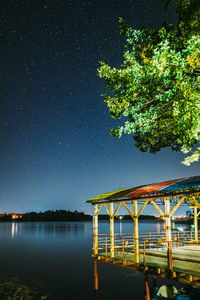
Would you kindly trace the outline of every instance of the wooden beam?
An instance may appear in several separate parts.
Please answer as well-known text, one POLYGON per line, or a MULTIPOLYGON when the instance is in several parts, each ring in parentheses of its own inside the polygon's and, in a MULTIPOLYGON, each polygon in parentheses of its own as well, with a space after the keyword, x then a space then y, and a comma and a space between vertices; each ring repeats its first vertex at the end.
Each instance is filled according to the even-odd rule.
POLYGON ((102 203, 96 213, 98 215, 103 205, 102 203))
MULTIPOLYGON (((148 197, 146 195, 143 199, 142 196, 140 199, 139 197, 134 199, 133 198, 131 199, 132 198, 126 199, 117 199, 113 201, 108 201, 104 200, 104 202, 98 202, 100 201, 95 202, 91 202, 92 205, 103 203, 105 204, 110 203, 124 202, 122 201, 128 202, 139 201, 155 199, 161 199, 165 197, 165 198, 176 197, 180 197, 184 196, 183 193, 178 193, 176 194, 160 195, 148 197)), ((200 196, 200 192, 195 192, 197 193, 194 193, 190 195, 184 195, 186 196, 186 200, 188 200, 189 197, 196 196, 200 196)))
POLYGON ((103 202, 103 205, 107 212, 110 217, 110 213, 105 204, 103 202))
POLYGON ((122 203, 121 201, 116 208, 112 216, 113 218, 119 209, 122 203))
POLYGON ((170 213, 170 217, 171 217, 180 205, 186 197, 187 196, 182 196, 181 198, 174 207, 171 211, 170 213))
POLYGON ((132 213, 124 201, 123 203, 124 207, 125 207, 131 216, 133 218, 134 218, 132 213))
POLYGON ((163 217, 164 215, 164 213, 162 211, 152 199, 150 199, 150 201, 158 211, 163 217))
POLYGON ((141 213, 149 201, 150 200, 146 200, 142 206, 140 210, 137 215, 137 217, 139 217, 141 213))
POLYGON ((200 203, 197 201, 196 201, 195 197, 190 197, 188 200, 193 203, 196 205, 194 206, 197 206, 200 210, 200 203))

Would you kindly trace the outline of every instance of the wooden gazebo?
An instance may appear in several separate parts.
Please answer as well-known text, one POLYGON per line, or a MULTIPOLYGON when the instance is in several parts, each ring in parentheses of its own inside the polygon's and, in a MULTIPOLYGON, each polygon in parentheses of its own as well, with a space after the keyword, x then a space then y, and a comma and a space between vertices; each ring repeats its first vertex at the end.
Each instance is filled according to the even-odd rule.
POLYGON ((181 263, 184 259, 185 267, 189 261, 188 269, 194 268, 192 275, 200 275, 200 251, 198 233, 198 216, 200 213, 200 176, 195 176, 134 187, 120 189, 94 197, 86 201, 94 206, 93 225, 93 256, 97 258, 101 258, 120 261, 125 261, 130 264, 140 265, 138 264, 153 265, 158 267, 164 266, 174 272, 181 270, 181 263), (138 229, 138 219, 145 207, 150 204, 153 205, 165 222, 165 231, 156 235, 152 238, 146 237, 143 233, 139 234, 138 229), (194 231, 184 233, 175 232, 171 230, 171 218, 180 205, 184 205, 194 208, 194 231), (134 232, 127 235, 121 235, 114 233, 114 218, 122 205, 124 206, 134 221, 134 232), (110 218, 110 235, 105 235, 99 234, 98 229, 98 214, 104 207, 110 218), (187 253, 181 254, 180 249, 186 251, 188 248, 189 258, 187 253), (164 259, 159 260, 160 257, 164 259))

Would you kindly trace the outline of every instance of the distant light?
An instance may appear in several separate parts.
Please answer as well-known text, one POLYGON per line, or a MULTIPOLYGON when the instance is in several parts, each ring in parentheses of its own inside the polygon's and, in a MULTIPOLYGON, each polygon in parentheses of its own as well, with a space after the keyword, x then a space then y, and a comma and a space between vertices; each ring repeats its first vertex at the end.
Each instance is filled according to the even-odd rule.
POLYGON ((20 214, 11 214, 12 219, 17 219, 22 218, 22 215, 20 214))
POLYGON ((15 219, 19 217, 15 214, 12 214, 12 219, 15 219))

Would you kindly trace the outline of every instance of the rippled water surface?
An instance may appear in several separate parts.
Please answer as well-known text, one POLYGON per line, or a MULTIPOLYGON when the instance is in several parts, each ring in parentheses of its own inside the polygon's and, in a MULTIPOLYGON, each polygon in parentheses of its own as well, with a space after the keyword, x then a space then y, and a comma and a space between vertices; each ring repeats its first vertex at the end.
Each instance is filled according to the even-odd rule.
MULTIPOLYGON (((144 278, 143 274, 111 265, 99 264, 98 268, 99 280, 99 288, 98 297, 93 294, 93 280, 94 266, 91 258, 92 248, 92 222, 32 222, 28 223, 0 223, 0 238, 1 242, 0 253, 0 276, 18 276, 23 279, 36 279, 45 283, 53 299, 59 300, 72 299, 96 299, 100 300, 137 299, 145 299, 144 278)), ((162 231, 162 223, 142 221, 138 224, 140 232, 147 232, 162 231)), ((115 224, 115 232, 133 232, 133 222, 127 221, 117 221, 115 224)), ((109 233, 109 222, 105 221, 99 221, 99 233, 109 233)), ((157 279, 160 285, 165 279, 157 279)))

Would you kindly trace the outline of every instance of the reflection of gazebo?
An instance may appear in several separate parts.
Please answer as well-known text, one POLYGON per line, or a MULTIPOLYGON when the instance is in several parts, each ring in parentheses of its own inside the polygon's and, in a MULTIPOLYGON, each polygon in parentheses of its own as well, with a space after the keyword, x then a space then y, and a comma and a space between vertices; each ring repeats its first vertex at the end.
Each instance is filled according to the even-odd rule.
POLYGON ((122 189, 100 195, 86 201, 94 206, 93 229, 94 242, 93 247, 94 257, 99 258, 97 257, 115 260, 128 261, 135 264, 144 264, 167 268, 172 271, 181 269, 181 264, 184 260, 185 263, 183 267, 189 264, 186 269, 194 268, 194 274, 200 273, 200 258, 198 242, 198 218, 200 206, 200 176, 178 179, 157 183, 122 189), (148 204, 152 204, 165 221, 165 232, 159 233, 138 233, 138 219, 143 210, 148 204), (171 231, 171 218, 180 205, 192 206, 194 210, 194 219, 195 231, 188 232, 183 232, 171 231), (114 218, 121 205, 124 206, 134 221, 134 233, 119 235, 114 233, 114 218), (98 214, 103 207, 110 217, 110 235, 103 235, 98 233, 98 214), (142 206, 138 211, 138 205, 142 206), (133 212, 130 205, 133 205, 133 212), (164 206, 164 211, 160 208, 164 206))

